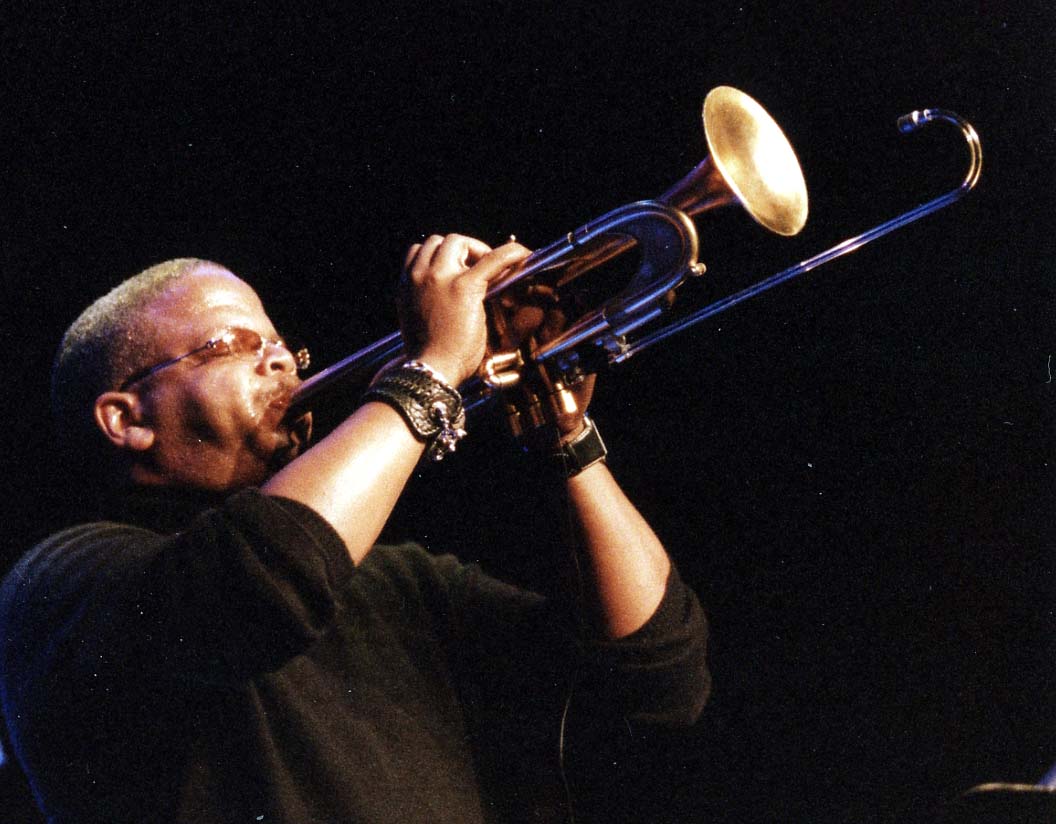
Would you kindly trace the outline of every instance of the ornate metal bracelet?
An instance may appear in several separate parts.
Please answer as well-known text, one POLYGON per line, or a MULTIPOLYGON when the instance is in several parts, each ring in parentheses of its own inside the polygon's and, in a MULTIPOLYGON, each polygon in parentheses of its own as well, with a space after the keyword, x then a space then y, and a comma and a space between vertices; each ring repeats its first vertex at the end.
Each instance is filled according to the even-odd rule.
POLYGON ((466 435, 465 426, 466 417, 459 392, 439 378, 439 373, 420 361, 408 361, 381 374, 362 397, 364 402, 374 400, 386 403, 400 413, 417 439, 426 444, 426 453, 431 460, 439 461, 455 450, 459 441, 466 435))

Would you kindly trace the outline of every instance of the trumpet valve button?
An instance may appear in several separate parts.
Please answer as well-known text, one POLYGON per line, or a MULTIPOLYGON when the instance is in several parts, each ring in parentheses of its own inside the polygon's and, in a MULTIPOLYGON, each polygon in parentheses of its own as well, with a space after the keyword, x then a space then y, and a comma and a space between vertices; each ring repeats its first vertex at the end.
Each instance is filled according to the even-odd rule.
POLYGON ((490 389, 504 389, 516 385, 520 379, 519 369, 523 366, 523 359, 519 351, 499 353, 486 358, 481 365, 479 373, 482 380, 490 389))
POLYGON ((575 415, 578 411, 578 405, 574 395, 563 383, 555 383, 554 388, 558 411, 562 415, 575 415))

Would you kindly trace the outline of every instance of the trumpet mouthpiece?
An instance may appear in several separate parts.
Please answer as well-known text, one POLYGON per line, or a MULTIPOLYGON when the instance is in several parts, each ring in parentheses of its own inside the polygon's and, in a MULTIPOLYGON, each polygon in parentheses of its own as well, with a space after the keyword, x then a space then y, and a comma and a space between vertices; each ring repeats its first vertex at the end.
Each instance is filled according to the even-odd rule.
POLYGON ((900 117, 897 122, 898 129, 902 133, 910 133, 916 130, 932 119, 932 115, 930 110, 916 110, 900 117))

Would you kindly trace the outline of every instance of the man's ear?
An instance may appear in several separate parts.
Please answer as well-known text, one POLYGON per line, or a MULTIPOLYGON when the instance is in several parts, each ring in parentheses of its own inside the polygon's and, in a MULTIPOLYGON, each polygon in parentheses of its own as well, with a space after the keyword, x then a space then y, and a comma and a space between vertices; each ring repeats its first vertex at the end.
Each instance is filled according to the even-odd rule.
POLYGON ((155 437, 153 429, 144 423, 139 399, 136 393, 112 391, 108 391, 99 396, 95 402, 93 410, 94 418, 97 425, 110 442, 120 449, 126 449, 138 452, 146 451, 153 445, 155 437))

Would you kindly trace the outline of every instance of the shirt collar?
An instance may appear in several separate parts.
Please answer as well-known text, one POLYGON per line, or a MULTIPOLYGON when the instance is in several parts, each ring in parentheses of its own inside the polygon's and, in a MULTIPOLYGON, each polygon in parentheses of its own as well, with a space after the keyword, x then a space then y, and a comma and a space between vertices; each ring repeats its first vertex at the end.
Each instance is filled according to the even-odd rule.
POLYGON ((221 504, 228 494, 192 489, 178 489, 162 487, 132 487, 120 490, 104 501, 104 515, 110 519, 168 533, 179 531, 187 526, 193 518, 203 511, 221 504))

